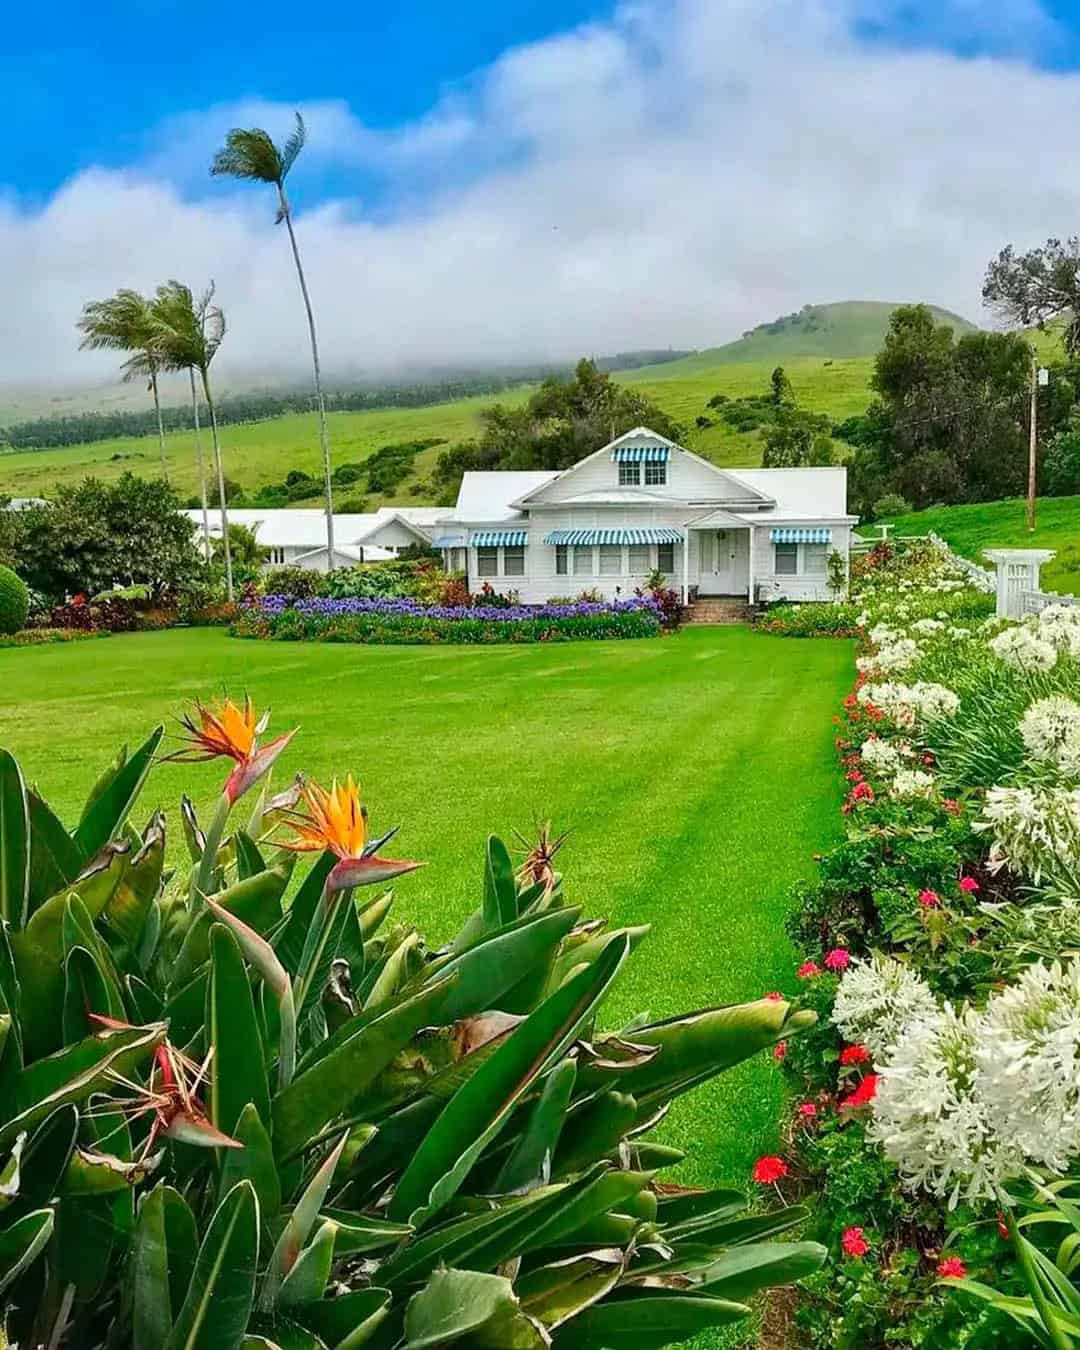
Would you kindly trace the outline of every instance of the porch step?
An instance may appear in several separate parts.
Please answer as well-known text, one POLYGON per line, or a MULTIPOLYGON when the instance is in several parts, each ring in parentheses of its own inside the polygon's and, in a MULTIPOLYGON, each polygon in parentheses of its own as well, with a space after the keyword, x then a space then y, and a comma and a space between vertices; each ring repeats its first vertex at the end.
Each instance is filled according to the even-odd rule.
POLYGON ((732 624, 749 622, 750 617, 750 609, 747 602, 736 598, 724 599, 699 598, 687 609, 686 622, 694 624, 732 624))

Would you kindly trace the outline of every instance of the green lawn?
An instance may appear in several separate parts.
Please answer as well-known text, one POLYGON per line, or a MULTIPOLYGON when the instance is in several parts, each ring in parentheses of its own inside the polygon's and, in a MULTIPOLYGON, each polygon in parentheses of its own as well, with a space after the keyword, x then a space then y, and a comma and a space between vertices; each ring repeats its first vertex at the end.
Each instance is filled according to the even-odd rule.
MULTIPOLYGON (((1046 589, 1080 595, 1080 496, 1038 499, 1036 511, 1036 532, 1028 534, 1026 523, 1026 502, 1022 499, 1009 499, 997 502, 932 508, 899 517, 892 521, 895 535, 925 534, 930 531, 938 533, 960 554, 984 565, 983 549, 997 547, 1026 547, 1054 549, 1058 555, 1042 571, 1041 580, 1046 589)), ((864 533, 872 535, 877 532, 868 528, 864 533)))
MULTIPOLYGON (((301 768, 320 778, 352 771, 360 777, 375 830, 402 823, 394 851, 431 864, 399 885, 399 908, 436 940, 446 938, 477 902, 485 833, 524 830, 545 816, 574 831, 563 856, 570 895, 592 915, 607 915, 618 924, 652 922, 654 931, 632 960, 607 1012, 612 1022, 644 1007, 657 1016, 794 988, 791 952, 781 929, 789 888, 837 829, 840 788, 833 768, 831 712, 850 682, 849 644, 784 642, 738 628, 698 629, 671 639, 555 646, 426 649, 240 642, 215 629, 118 636, 89 644, 0 650, 0 736, 65 820, 75 815, 98 769, 124 740, 136 740, 195 695, 210 697, 223 683, 273 708, 272 729, 302 728, 283 761, 279 781, 301 768)), ((703 1182, 724 1177, 744 1179, 751 1158, 775 1144, 774 1125, 782 1091, 773 1060, 762 1057, 679 1104, 668 1136, 694 1148, 695 1162, 683 1174, 703 1182)), ((224 780, 221 765, 164 765, 151 778, 140 812, 167 805, 176 849, 176 802, 185 787, 205 806, 224 780)))

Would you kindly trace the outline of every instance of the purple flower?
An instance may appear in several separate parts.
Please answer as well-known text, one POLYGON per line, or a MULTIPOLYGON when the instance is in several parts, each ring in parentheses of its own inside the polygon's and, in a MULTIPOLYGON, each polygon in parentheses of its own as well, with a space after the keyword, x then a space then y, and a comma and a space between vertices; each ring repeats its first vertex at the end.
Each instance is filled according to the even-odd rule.
POLYGON ((505 623, 551 620, 642 612, 660 617, 660 606, 650 597, 623 599, 607 602, 577 602, 567 605, 520 605, 504 608, 487 605, 463 606, 426 606, 411 598, 313 598, 293 601, 286 597, 270 595, 257 600, 256 607, 269 617, 278 616, 291 609, 301 616, 328 619, 352 615, 408 616, 445 621, 477 620, 505 623))

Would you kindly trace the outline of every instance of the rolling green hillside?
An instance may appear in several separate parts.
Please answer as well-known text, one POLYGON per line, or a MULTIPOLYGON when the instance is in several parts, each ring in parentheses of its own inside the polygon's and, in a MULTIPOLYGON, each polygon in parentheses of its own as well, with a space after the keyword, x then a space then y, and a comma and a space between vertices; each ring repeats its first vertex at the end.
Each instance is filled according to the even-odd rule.
MULTIPOLYGON (((614 378, 640 389, 686 428, 686 445, 723 466, 749 466, 760 462, 759 436, 741 434, 720 423, 700 430, 693 424, 715 393, 736 397, 765 392, 772 368, 783 363, 801 405, 839 420, 866 409, 873 356, 885 332, 893 305, 880 302, 848 302, 814 307, 759 328, 740 340, 667 363, 618 372, 614 378)), ((358 462, 383 444, 438 437, 454 443, 477 433, 477 412, 497 401, 515 404, 528 396, 529 385, 496 396, 469 398, 425 407, 332 414, 330 431, 335 461, 358 462)), ((0 455, 0 492, 16 495, 46 495, 58 481, 75 481, 91 473, 107 479, 126 471, 154 473, 159 455, 154 437, 116 438, 87 445, 0 455)), ((282 480, 290 469, 318 473, 318 436, 314 417, 290 415, 256 423, 223 427, 221 432, 227 474, 248 489, 282 480)), ((185 493, 195 492, 197 481, 191 433, 179 432, 167 436, 169 475, 185 493)), ((425 483, 439 449, 431 449, 417 457, 415 473, 395 495, 371 499, 371 505, 425 502, 429 493, 412 494, 410 488, 425 483)), ((944 310, 934 310, 937 318, 967 332, 973 326, 944 310)))
MULTIPOLYGON (((908 514, 891 521, 896 535, 921 535, 934 530, 961 555, 983 564, 982 550, 995 547, 1029 547, 1055 549, 1058 555, 1042 570, 1042 582, 1046 589, 1080 595, 1080 496, 1039 499, 1037 505, 1035 534, 1030 536, 1026 527, 1026 505, 1024 499, 1011 499, 989 503, 938 507, 908 514)), ((877 532, 871 528, 863 531, 869 537, 877 532)))

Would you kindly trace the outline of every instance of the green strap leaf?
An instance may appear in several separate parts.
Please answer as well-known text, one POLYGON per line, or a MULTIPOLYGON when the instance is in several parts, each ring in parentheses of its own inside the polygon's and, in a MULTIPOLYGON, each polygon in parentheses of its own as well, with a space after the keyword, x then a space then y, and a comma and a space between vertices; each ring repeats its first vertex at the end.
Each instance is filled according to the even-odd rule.
POLYGON ((141 746, 123 763, 98 794, 91 799, 78 826, 74 832, 74 840, 85 856, 90 857, 118 835, 140 792, 164 733, 164 726, 158 726, 141 746))
MULTIPOLYGON (((273 1250, 260 1293, 259 1304, 261 1310, 270 1311, 278 1301, 285 1281, 294 1268, 309 1234, 315 1224, 349 1136, 343 1133, 342 1138, 320 1166, 292 1212, 273 1250)), ((331 1259, 333 1243, 330 1239, 331 1259)))
POLYGON ((270 1123, 270 1101, 265 1057, 248 974, 237 938, 223 925, 215 923, 210 932, 211 963, 207 999, 207 1033, 212 1051, 209 1108, 210 1120, 220 1130, 231 1137, 245 1107, 251 1102, 266 1125, 270 1123))
POLYGON ((257 845, 248 833, 239 829, 233 837, 238 879, 243 880, 266 870, 266 863, 257 845))
POLYGON ((49 1208, 34 1211, 22 1217, 0 1233, 0 1292, 16 1280, 42 1251, 51 1237, 54 1224, 53 1210, 49 1208))
POLYGON ((492 929, 499 928, 514 921, 518 917, 517 892, 512 861, 505 844, 496 835, 489 835, 486 846, 482 913, 486 926, 492 929))
POLYGON ((697 1287, 700 1292, 741 1302, 762 1289, 794 1282, 814 1273, 823 1265, 827 1257, 827 1248, 812 1242, 789 1243, 757 1243, 734 1248, 726 1252, 705 1270, 702 1282, 697 1287))
POLYGON ((283 1281, 277 1297, 278 1307, 291 1308, 321 1299, 325 1292, 334 1260, 336 1225, 331 1221, 324 1221, 307 1247, 301 1251, 293 1267, 283 1281))
POLYGON ((19 765, 9 751, 0 748, 0 920, 5 920, 15 929, 21 929, 27 919, 30 869, 30 825, 26 791, 19 765))
POLYGON ((258 1204, 254 1189, 248 1182, 239 1182, 218 1206, 201 1245, 184 1302, 165 1346, 167 1350, 238 1350, 243 1341, 253 1305, 259 1246, 258 1204))
POLYGON ((750 1311, 746 1305, 695 1293, 672 1294, 637 1291, 629 1296, 606 1299, 589 1307, 560 1328, 558 1338, 559 1350, 594 1350, 601 1345, 607 1350, 657 1350, 706 1330, 731 1324, 748 1316, 750 1311))
POLYGON ((29 911, 33 911, 43 900, 60 891, 76 879, 88 859, 45 801, 30 788, 27 794, 30 838, 29 911))
POLYGON ((549 1345, 548 1338, 521 1311, 511 1281, 500 1276, 460 1270, 441 1270, 432 1274, 424 1288, 410 1299, 405 1316, 405 1350, 425 1350, 429 1347, 444 1346, 467 1335, 479 1336, 486 1327, 493 1333, 497 1326, 502 1334, 498 1339, 475 1339, 476 1346, 500 1344, 522 1350, 549 1345))
POLYGON ((243 1145, 243 1149, 226 1149, 221 1151, 219 1193, 222 1199, 240 1180, 247 1180, 254 1186, 259 1203, 261 1222, 267 1227, 273 1225, 281 1208, 282 1199, 280 1175, 274 1157, 269 1134, 253 1104, 249 1103, 242 1110, 232 1135, 243 1145))
POLYGON ((332 1299, 323 1299, 293 1311, 293 1315, 334 1350, 357 1350, 366 1343, 387 1313, 391 1297, 389 1291, 377 1287, 346 1293, 332 1299))
POLYGON ((547 1077, 540 1095, 532 1109, 522 1134, 499 1174, 495 1189, 501 1192, 517 1191, 546 1180, 550 1173, 551 1161, 558 1143, 577 1075, 575 1060, 567 1059, 556 1066, 547 1077))

